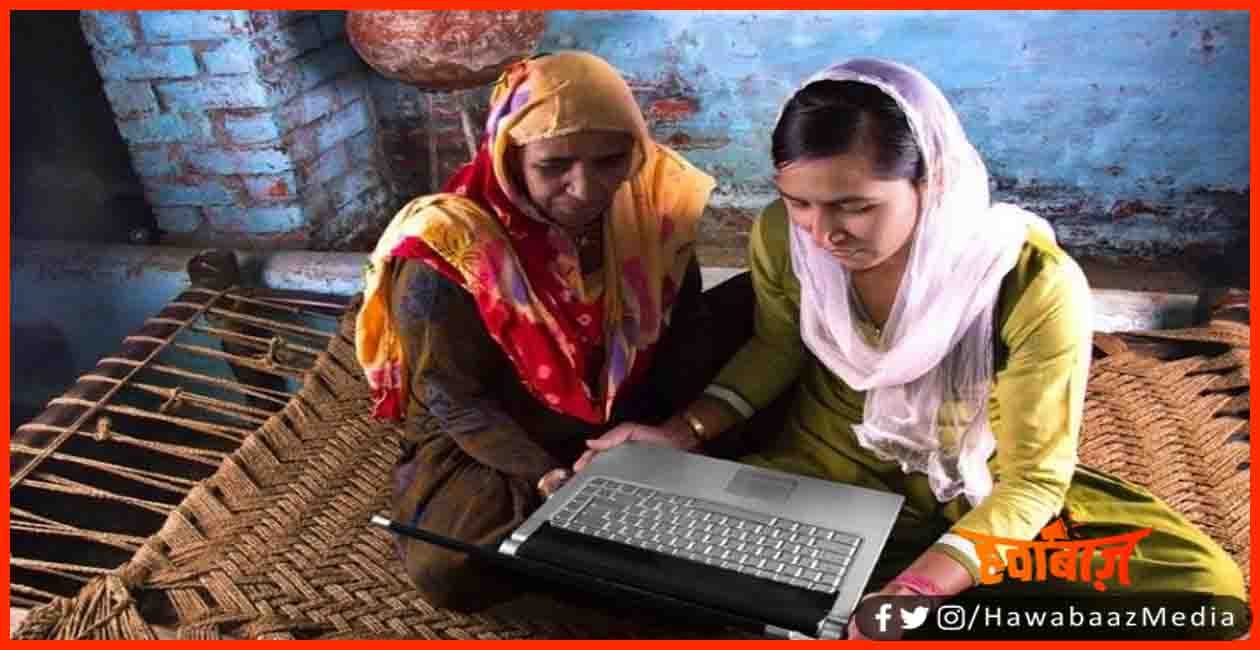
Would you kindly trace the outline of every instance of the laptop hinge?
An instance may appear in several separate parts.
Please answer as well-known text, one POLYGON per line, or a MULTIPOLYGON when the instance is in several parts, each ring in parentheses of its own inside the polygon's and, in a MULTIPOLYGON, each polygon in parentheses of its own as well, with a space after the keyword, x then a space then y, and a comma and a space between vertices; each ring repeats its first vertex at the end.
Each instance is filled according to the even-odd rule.
POLYGON ((506 539, 500 545, 499 552, 510 556, 515 556, 518 550, 532 534, 539 529, 535 526, 531 526, 527 530, 523 527, 516 530, 506 539))
POLYGON ((766 637, 771 638, 789 640, 817 640, 812 637, 796 631, 778 627, 773 625, 766 625, 763 632, 766 637))
POLYGON ((536 532, 540 529, 545 522, 541 521, 536 521, 531 518, 518 528, 506 539, 499 545, 499 552, 511 556, 515 556, 519 548, 536 532))
POLYGON ((845 638, 848 620, 833 616, 828 616, 819 623, 818 630, 818 638, 822 640, 836 640, 845 638))
POLYGON ((523 541, 510 537, 503 541, 498 549, 500 553, 510 556, 515 556, 516 552, 523 541))
POLYGON ((829 612, 818 624, 818 638, 824 640, 834 640, 846 638, 848 625, 850 617, 847 613, 850 609, 844 605, 844 599, 842 594, 838 594, 829 612))

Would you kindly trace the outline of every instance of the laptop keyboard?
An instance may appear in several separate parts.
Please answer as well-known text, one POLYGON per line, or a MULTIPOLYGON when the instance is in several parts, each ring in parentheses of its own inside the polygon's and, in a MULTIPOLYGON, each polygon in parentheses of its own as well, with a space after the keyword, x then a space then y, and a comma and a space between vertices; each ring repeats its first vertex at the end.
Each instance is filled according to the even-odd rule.
POLYGON ((836 592, 860 542, 854 535, 698 499, 670 494, 606 478, 597 478, 590 481, 549 519, 551 524, 565 530, 609 540, 807 589, 828 593, 836 592))

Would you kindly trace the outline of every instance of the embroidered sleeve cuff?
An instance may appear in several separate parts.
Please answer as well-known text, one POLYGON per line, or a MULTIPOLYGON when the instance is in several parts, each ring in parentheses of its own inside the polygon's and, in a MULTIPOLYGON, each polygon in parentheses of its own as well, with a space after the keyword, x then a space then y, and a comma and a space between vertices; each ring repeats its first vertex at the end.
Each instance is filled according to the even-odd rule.
POLYGON ((971 576, 973 586, 980 583, 980 574, 979 570, 980 562, 973 542, 953 533, 946 533, 933 545, 932 549, 942 552, 963 565, 971 576))
POLYGON ((715 384, 711 384, 704 389, 704 394, 718 400, 729 407, 744 419, 751 418, 755 413, 756 409, 745 399, 737 392, 728 388, 715 384))

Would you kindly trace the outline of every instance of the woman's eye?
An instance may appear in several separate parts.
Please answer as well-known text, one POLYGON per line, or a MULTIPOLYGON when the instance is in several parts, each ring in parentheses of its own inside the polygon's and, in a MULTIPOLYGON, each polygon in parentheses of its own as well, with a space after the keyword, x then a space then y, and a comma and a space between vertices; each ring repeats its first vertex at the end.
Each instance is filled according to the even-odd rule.
POLYGON ((791 221, 803 227, 807 228, 811 227, 812 219, 808 214, 802 211, 791 211, 788 215, 791 221))

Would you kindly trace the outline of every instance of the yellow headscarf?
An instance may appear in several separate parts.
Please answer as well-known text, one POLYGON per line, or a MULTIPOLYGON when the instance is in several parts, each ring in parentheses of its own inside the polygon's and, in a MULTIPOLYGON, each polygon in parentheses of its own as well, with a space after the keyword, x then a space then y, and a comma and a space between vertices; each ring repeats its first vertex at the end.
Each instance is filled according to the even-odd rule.
POLYGON ((541 402, 556 410, 594 423, 607 421, 616 396, 642 356, 662 336, 675 297, 694 252, 697 223, 715 181, 673 151, 653 141, 628 85, 610 64, 586 52, 560 52, 512 65, 501 77, 493 91, 485 138, 476 159, 457 173, 442 193, 415 199, 398 213, 376 246, 367 270, 364 302, 358 316, 357 353, 376 396, 376 414, 401 418, 410 381, 397 332, 389 314, 389 267, 398 258, 419 258, 473 294, 488 330, 514 364, 521 379, 541 402), (585 294, 573 244, 513 185, 507 164, 510 147, 594 129, 630 133, 635 142, 630 176, 615 193, 604 230, 603 349, 600 386, 587 386, 590 345, 579 342, 575 298, 585 294))

